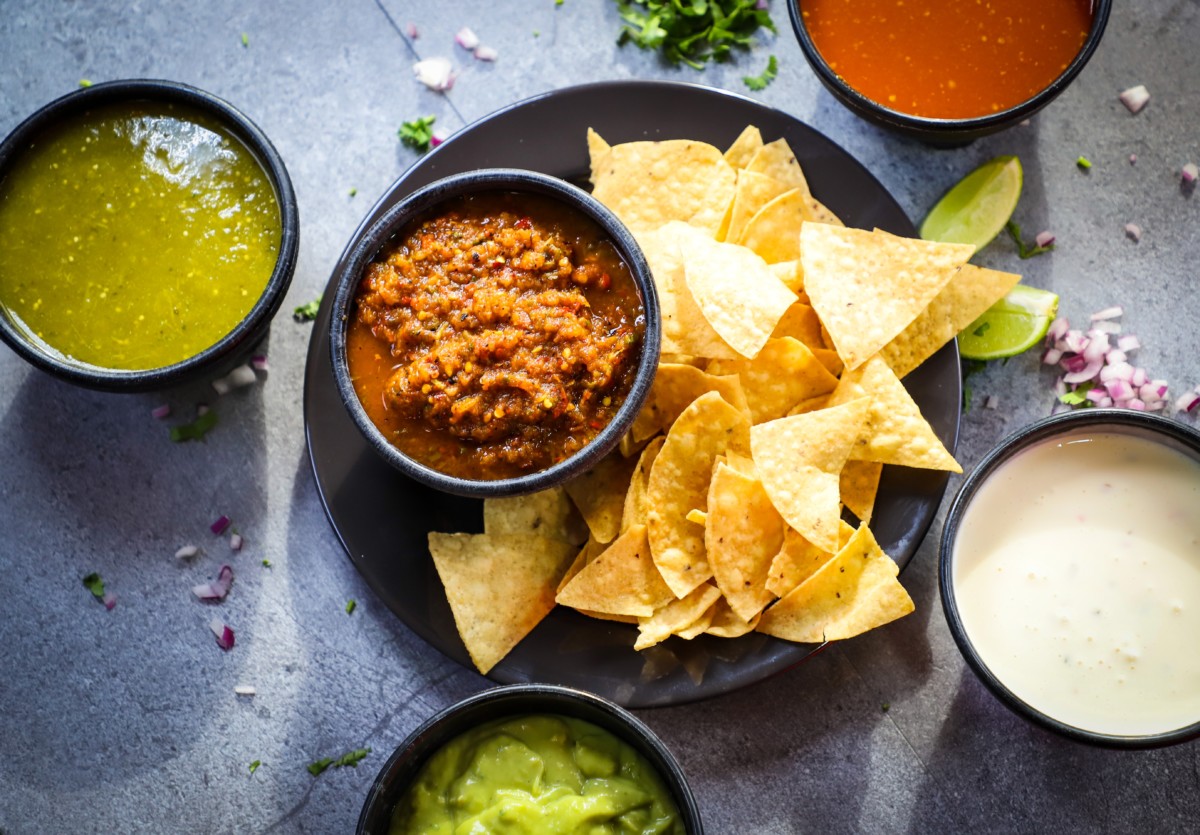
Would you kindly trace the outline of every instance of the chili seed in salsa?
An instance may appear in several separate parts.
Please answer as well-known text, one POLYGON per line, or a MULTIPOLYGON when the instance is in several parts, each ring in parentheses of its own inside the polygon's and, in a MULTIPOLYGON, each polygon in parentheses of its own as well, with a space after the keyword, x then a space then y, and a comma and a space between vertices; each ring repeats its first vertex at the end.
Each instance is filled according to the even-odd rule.
POLYGON ((425 465, 452 476, 483 480, 507 478, 546 468, 570 456, 595 438, 615 415, 633 383, 644 332, 644 309, 631 273, 602 229, 582 214, 548 198, 523 193, 491 192, 458 198, 404 229, 366 270, 359 287, 346 345, 350 374, 368 416, 401 451, 425 465))

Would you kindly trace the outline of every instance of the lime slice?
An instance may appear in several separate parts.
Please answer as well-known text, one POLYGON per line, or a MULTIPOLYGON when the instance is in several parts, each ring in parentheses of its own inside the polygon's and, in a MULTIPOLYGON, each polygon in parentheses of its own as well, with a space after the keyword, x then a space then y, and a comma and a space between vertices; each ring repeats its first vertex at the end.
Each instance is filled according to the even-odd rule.
POLYGON ((1014 211, 1022 192, 1023 172, 1019 159, 1015 156, 1001 156, 984 163, 953 186, 935 205, 921 224, 920 237, 926 240, 948 243, 969 243, 975 245, 977 251, 993 240, 1002 230, 1014 211))
POLYGON ((1004 297, 986 311, 959 334, 958 341, 961 357, 973 360, 992 360, 1016 355, 1037 344, 1045 335, 1057 312, 1059 297, 1049 291, 1018 284, 1004 297))

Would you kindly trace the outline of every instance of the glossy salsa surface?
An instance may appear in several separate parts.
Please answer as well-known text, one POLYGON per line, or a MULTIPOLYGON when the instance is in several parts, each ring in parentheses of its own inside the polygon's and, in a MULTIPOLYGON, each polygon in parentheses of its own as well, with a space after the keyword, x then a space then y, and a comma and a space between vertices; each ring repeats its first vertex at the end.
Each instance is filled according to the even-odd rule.
POLYGON ((173 365, 207 349, 233 330, 257 302, 275 268, 281 237, 280 211, 270 180, 250 150, 213 118, 186 106, 151 101, 102 106, 76 114, 40 134, 16 157, 0 184, 0 305, 17 325, 50 351, 85 364, 111 369, 142 370, 173 365))
POLYGON ((799 0, 803 22, 823 59, 849 86, 888 109, 921 117, 957 119, 986 116, 1021 104, 1045 88, 1066 69, 1085 43, 1092 22, 1091 0, 809 0, 799 0))
POLYGON ((683 835, 683 821, 659 775, 637 751, 608 732, 588 722, 568 716, 536 715, 497 720, 468 731, 445 745, 424 766, 393 812, 390 835, 451 835, 458 833, 544 833, 548 835, 683 835))

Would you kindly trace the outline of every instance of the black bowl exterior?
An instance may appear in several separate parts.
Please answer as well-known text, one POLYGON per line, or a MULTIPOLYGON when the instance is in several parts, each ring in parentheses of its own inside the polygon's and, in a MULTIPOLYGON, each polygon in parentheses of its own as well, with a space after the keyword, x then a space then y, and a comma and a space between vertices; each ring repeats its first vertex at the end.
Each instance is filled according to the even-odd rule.
POLYGON ((808 32, 803 20, 801 7, 804 0, 787 0, 789 16, 803 53, 823 85, 845 106, 858 116, 875 125, 929 144, 942 147, 960 146, 982 137, 1016 125, 1034 115, 1064 91, 1089 61, 1099 44, 1106 27, 1113 0, 1094 0, 1092 25, 1081 49, 1066 69, 1045 88, 1029 99, 1004 111, 972 118, 942 119, 915 116, 890 109, 858 92, 843 80, 828 64, 820 53, 808 32))
POLYGON ((613 703, 587 692, 559 686, 536 684, 515 684, 487 690, 461 701, 431 718, 410 734, 385 763, 369 790, 357 827, 358 835, 387 835, 394 807, 427 760, 444 745, 468 730, 495 719, 536 714, 558 714, 591 722, 630 745, 654 767, 676 804, 688 835, 702 835, 703 828, 698 808, 681 767, 662 741, 634 715, 613 703))
POLYGON ((954 546, 962 519, 971 501, 984 482, 1000 467, 1016 455, 1034 445, 1063 435, 1089 430, 1138 436, 1172 448, 1194 459, 1200 460, 1200 433, 1182 423, 1153 414, 1128 410, 1090 408, 1068 412, 1042 419, 1011 434, 988 453, 965 480, 950 506, 942 532, 939 560, 939 583, 943 610, 953 637, 966 662, 989 690, 1007 707, 1023 718, 1072 740, 1106 748, 1139 749, 1162 747, 1200 738, 1200 721, 1179 729, 1158 734, 1129 736, 1092 732, 1065 723, 1048 716, 1015 695, 988 668, 971 642, 958 611, 953 580, 953 560, 954 546))
POLYGON ((106 82, 77 90, 48 103, 24 121, 0 144, 0 189, 9 166, 40 132, 60 120, 102 105, 124 102, 147 101, 190 106, 220 121, 250 151, 272 183, 280 213, 281 233, 279 252, 273 271, 260 298, 250 312, 231 332, 202 352, 173 365, 144 370, 125 371, 84 364, 49 353, 32 343, 0 306, 0 338, 33 365, 68 382, 93 389, 118 392, 138 392, 164 389, 208 376, 215 377, 246 358, 251 349, 263 339, 289 288, 295 270, 299 241, 299 212, 293 187, 282 159, 268 138, 249 118, 225 101, 205 91, 181 83, 162 80, 138 79, 106 82))
POLYGON ((343 268, 336 278, 336 293, 330 319, 330 350, 335 379, 342 401, 362 434, 379 455, 405 475, 443 492, 470 497, 494 497, 520 495, 548 488, 587 471, 620 442, 646 399, 657 368, 662 331, 654 281, 642 251, 624 224, 604 205, 580 189, 556 177, 525 170, 497 168, 468 172, 439 180, 419 190, 389 209, 354 242, 343 268), (391 444, 369 418, 354 389, 347 362, 346 343, 356 291, 366 267, 397 233, 413 221, 450 199, 468 194, 499 191, 532 193, 553 198, 593 219, 612 240, 630 270, 643 303, 645 325, 636 374, 626 399, 612 420, 590 443, 571 456, 547 468, 521 476, 494 480, 471 480, 447 475, 416 461, 391 444))

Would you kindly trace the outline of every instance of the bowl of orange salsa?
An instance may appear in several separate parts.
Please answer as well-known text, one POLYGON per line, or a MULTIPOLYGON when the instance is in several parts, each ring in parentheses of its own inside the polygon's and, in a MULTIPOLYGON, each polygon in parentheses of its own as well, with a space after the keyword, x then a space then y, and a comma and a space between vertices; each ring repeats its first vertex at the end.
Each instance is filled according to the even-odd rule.
POLYGON ((944 0, 788 0, 789 14, 804 54, 823 84, 849 109, 869 122, 939 146, 961 144, 1016 124, 1033 115, 1062 93, 1088 62, 1101 40, 1111 8, 1111 0, 988 0, 969 3, 944 0))

